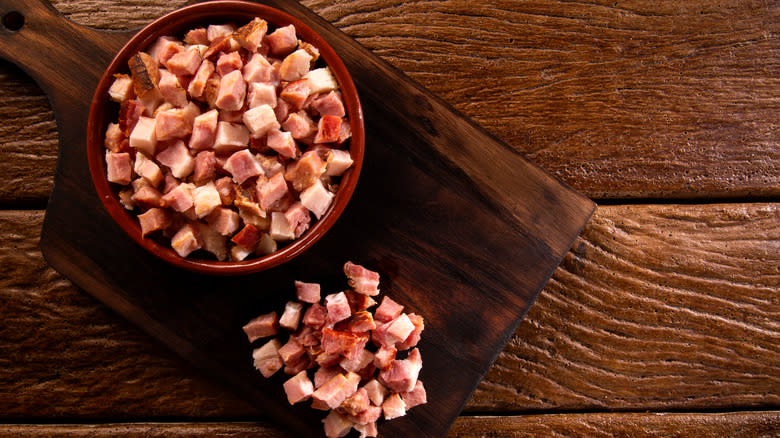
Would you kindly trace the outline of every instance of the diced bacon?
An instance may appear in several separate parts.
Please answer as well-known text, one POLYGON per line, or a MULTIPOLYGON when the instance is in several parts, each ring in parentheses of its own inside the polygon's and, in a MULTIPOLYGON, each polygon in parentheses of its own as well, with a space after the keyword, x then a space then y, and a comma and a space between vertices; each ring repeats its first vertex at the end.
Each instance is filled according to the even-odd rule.
POLYGON ((357 391, 360 380, 360 376, 354 373, 347 373, 347 375, 342 374, 338 374, 334 376, 324 384, 317 389, 312 395, 313 399, 323 402, 328 405, 329 408, 334 409, 341 405, 345 399, 353 394, 357 391))
POLYGON ((134 129, 139 119, 143 114, 145 110, 144 106, 138 100, 132 99, 121 102, 118 120, 119 127, 125 135, 129 135, 134 129))
POLYGON ((291 107, 289 103, 282 99, 277 99, 277 104, 274 110, 278 121, 282 124, 286 121, 289 116, 291 107))
POLYGON ((133 196, 133 200, 140 208, 161 208, 166 206, 160 191, 150 186, 144 186, 137 190, 133 196))
POLYGON ((250 109, 243 113, 243 122, 249 130, 253 138, 258 138, 264 136, 270 129, 279 129, 280 125, 277 120, 274 112, 270 105, 264 104, 250 109))
POLYGON ((352 314, 347 320, 343 321, 335 327, 340 330, 345 330, 353 332, 368 332, 376 328, 375 322, 371 313, 366 311, 359 311, 352 314))
POLYGON ((406 406, 404 402, 398 393, 394 393, 385 399, 382 405, 382 409, 384 414, 384 419, 389 420, 394 419, 406 415, 406 406))
POLYGON ((172 37, 168 36, 160 36, 149 50, 150 56, 160 65, 165 66, 169 59, 176 54, 184 51, 184 46, 178 41, 172 37))
POLYGON ((316 302, 315 301, 305 312, 303 318, 303 323, 316 329, 319 329, 325 324, 327 315, 327 309, 323 306, 316 302))
POLYGON ((352 136, 350 124, 348 122, 344 121, 345 122, 342 122, 338 139, 336 143, 339 145, 345 144, 344 143, 352 136))
POLYGON ((187 100, 186 90, 180 85, 179 81, 175 75, 164 69, 160 69, 160 80, 159 85, 160 91, 164 99, 176 107, 182 107, 186 105, 188 101, 187 100))
POLYGON ((231 235, 237 231, 239 226, 239 214, 229 208, 217 207, 207 217, 207 222, 220 234, 224 236, 231 235))
POLYGON ((149 116, 153 117, 157 109, 164 103, 164 99, 159 89, 160 88, 155 87, 154 89, 147 93, 143 96, 139 96, 137 99, 142 105, 144 109, 143 114, 149 116))
POLYGON ((296 161, 290 164, 285 171, 284 178, 289 181, 295 190, 301 191, 311 186, 317 182, 326 169, 326 165, 315 151, 307 151, 296 161))
MULTIPOLYGON (((352 426, 359 434, 360 432, 359 438, 374 437, 378 437, 378 429, 376 421, 371 421, 364 424, 356 424, 352 426)), ((373 406, 357 417, 361 418, 365 417, 367 418, 370 416, 372 419, 375 415, 377 419, 381 416, 381 408, 379 407, 373 406)), ((367 420, 358 420, 361 421, 369 421, 367 420)))
POLYGON ((329 438, 340 438, 346 436, 352 428, 353 424, 347 417, 335 411, 331 411, 323 420, 325 436, 329 438))
POLYGON ((349 302, 351 311, 355 313, 359 311, 365 310, 375 305, 376 305, 376 301, 371 298, 370 296, 363 294, 350 290, 343 291, 344 292, 349 302))
POLYGON ((168 109, 170 110, 159 111, 156 115, 154 120, 155 128, 155 136, 158 141, 162 141, 176 139, 182 139, 191 133, 193 125, 192 121, 187 117, 182 109, 168 109))
POLYGON ((125 74, 117 74, 108 92, 111 99, 116 102, 122 102, 132 98, 134 96, 133 81, 131 77, 125 74))
POLYGON ((204 59, 208 59, 213 58, 217 54, 224 52, 234 51, 234 45, 236 48, 240 47, 236 41, 229 35, 226 35, 218 37, 209 43, 208 47, 202 55, 204 59))
POLYGON ((323 351, 328 354, 339 354, 346 358, 353 360, 357 358, 361 351, 365 346, 368 340, 368 334, 347 332, 334 330, 327 327, 323 329, 322 344, 323 351))
POLYGON ((182 140, 176 140, 165 149, 158 153, 156 158, 159 163, 168 167, 175 178, 184 178, 193 172, 195 164, 195 159, 191 156, 187 147, 182 140))
POLYGON ((276 88, 272 85, 268 83, 258 82, 250 82, 248 85, 248 89, 247 104, 250 109, 264 104, 270 106, 271 108, 275 108, 277 104, 276 88))
POLYGON ((236 111, 221 111, 219 116, 219 120, 232 123, 243 123, 243 117, 244 111, 240 110, 236 111))
POLYGON ((254 54, 250 59, 243 67, 242 71, 245 81, 249 83, 270 83, 273 78, 273 67, 262 54, 254 54))
POLYGON ((230 254, 231 260, 235 261, 239 261, 243 260, 251 254, 252 254, 253 250, 244 247, 240 245, 235 245, 230 248, 230 254))
POLYGON ((218 192, 220 196, 221 203, 223 206, 227 206, 232 205, 235 199, 236 195, 234 184, 231 177, 226 177, 221 178, 216 180, 215 185, 218 192))
MULTIPOLYGON (((255 227, 251 224, 246 224, 242 230, 235 234, 231 239, 232 242, 245 248, 249 249, 253 249, 259 240, 261 235, 260 231, 255 227)), ((284 315, 281 317, 284 318, 284 315)))
POLYGON ((163 196, 163 199, 167 205, 177 212, 185 212, 193 207, 192 189, 195 187, 191 184, 187 183, 183 183, 178 185, 163 196))
POLYGON ((241 72, 236 70, 229 73, 221 78, 217 97, 214 104, 219 108, 230 111, 240 110, 243 105, 246 93, 246 85, 241 72))
POLYGON ((214 183, 210 182, 205 185, 198 187, 193 190, 193 197, 195 212, 198 218, 202 218, 208 215, 216 208, 221 205, 221 201, 220 196, 215 187, 214 183))
POLYGON ((302 371, 307 370, 312 366, 313 362, 306 356, 302 356, 299 360, 295 362, 285 366, 283 370, 285 374, 294 375, 302 371))
POLYGON ((316 283, 308 283, 296 280, 294 284, 296 288, 296 295, 298 299, 302 302, 309 303, 319 303, 320 299, 320 284, 316 283))
POLYGON ((406 409, 410 409, 416 406, 421 405, 427 403, 427 395, 423 385, 423 381, 417 380, 414 387, 411 391, 400 393, 402 399, 406 405, 406 409))
POLYGON ((318 179, 316 182, 301 192, 299 196, 301 203, 313 213, 318 219, 322 217, 330 206, 335 195, 327 190, 318 179))
POLYGON ((277 338, 272 339, 261 347, 254 350, 253 353, 254 367, 267 379, 283 367, 283 362, 277 351, 281 348, 281 343, 277 338))
POLYGON ((313 57, 309 53, 302 49, 298 49, 289 55, 284 59, 280 68, 280 75, 282 80, 289 81, 293 81, 301 79, 309 72, 311 63, 313 57))
POLYGON ((303 311, 303 303, 291 301, 286 304, 284 313, 280 319, 280 326, 289 330, 294 331, 298 328, 301 318, 303 311))
POLYGON ((195 157, 192 180, 196 184, 201 185, 206 183, 215 179, 216 173, 216 159, 213 151, 206 151, 208 150, 199 152, 195 157))
POLYGON ((313 383, 311 381, 308 377, 305 371, 301 371, 293 377, 287 380, 283 385, 289 403, 294 404, 300 402, 309 398, 314 391, 313 383))
POLYGON ((278 157, 273 157, 264 155, 260 155, 258 158, 261 165, 264 169, 265 175, 269 176, 273 176, 278 173, 284 170, 284 166, 279 161, 278 157))
POLYGON ((134 169, 135 173, 143 178, 150 184, 156 188, 162 182, 164 177, 158 165, 152 160, 147 157, 142 153, 138 152, 135 157, 134 169))
POLYGON ((386 333, 390 340, 396 344, 401 343, 407 339, 410 334, 414 331, 415 327, 409 318, 405 313, 403 313, 389 323, 386 333))
POLYGON ((314 376, 314 384, 315 388, 318 388, 329 381, 333 377, 341 373, 341 368, 334 366, 332 367, 320 367, 315 371, 314 376))
POLYGON ((142 214, 138 215, 139 222, 143 237, 155 231, 166 229, 172 224, 172 217, 169 210, 162 208, 151 208, 142 214))
POLYGON ((305 347, 312 347, 319 346, 321 334, 310 326, 302 325, 291 337, 295 338, 299 343, 305 347))
POLYGON ((361 412, 365 411, 371 405, 366 390, 363 388, 359 388, 356 392, 345 400, 339 407, 339 411, 348 415, 353 416, 357 415, 361 412))
POLYGON ((294 230, 290 226, 282 212, 272 212, 271 217, 270 234, 273 239, 277 241, 285 241, 294 239, 294 230))
MULTIPOLYGON (((388 296, 384 296, 381 303, 375 312, 374 317, 377 321, 384 322, 388 322, 398 317, 403 311, 404 307, 393 300, 388 296)), ((345 272, 349 269, 350 273, 357 278, 364 278, 366 277, 361 270, 357 268, 349 262, 351 266, 348 269, 345 264, 345 272)), ((375 280, 378 285, 378 272, 375 278, 372 274, 366 275, 371 278, 372 284, 375 280)))
POLYGON ((272 239, 268 233, 263 233, 259 242, 256 248, 256 254, 261 256, 271 254, 277 250, 277 245, 276 241, 272 239))
POLYGON ((132 199, 133 191, 132 189, 127 189, 119 191, 118 195, 120 203, 124 208, 133 211, 136 207, 135 203, 132 199))
POLYGON ((369 398, 373 405, 378 406, 382 405, 388 393, 387 388, 383 385, 376 379, 372 379, 363 386, 366 390, 369 398))
POLYGON ((162 191, 165 195, 175 188, 180 184, 179 180, 175 177, 169 172, 164 174, 163 189, 162 191))
POLYGON ((281 131, 277 129, 272 129, 268 131, 267 138, 267 146, 274 150, 282 156, 288 158, 293 158, 298 155, 299 151, 291 133, 285 131, 281 131))
POLYGON ((209 42, 213 42, 219 38, 231 35, 236 29, 235 25, 228 23, 227 24, 211 25, 207 26, 207 37, 209 42))
POLYGON ((131 182, 131 186, 134 193, 138 191, 142 188, 145 187, 149 187, 153 185, 147 180, 143 178, 137 178, 131 182))
POLYGON ((345 111, 343 102, 340 93, 333 91, 324 94, 320 94, 312 101, 311 106, 321 115, 329 115, 341 118, 345 116, 345 111))
POLYGON ((134 93, 140 98, 144 98, 148 95, 160 91, 157 87, 160 78, 158 64, 149 55, 143 52, 139 52, 129 59, 128 64, 133 80, 134 93))
POLYGON ((247 149, 244 149, 232 154, 225 163, 224 169, 230 173, 237 184, 242 184, 250 178, 263 174, 263 170, 251 152, 247 149))
POLYGON ((284 197, 288 192, 288 188, 283 174, 280 172, 273 176, 266 182, 257 188, 257 199, 258 197, 260 207, 264 210, 268 210, 272 205, 284 197))
POLYGON ((328 143, 335 142, 339 139, 340 128, 343 120, 339 117, 328 115, 323 115, 318 122, 318 130, 314 140, 315 143, 328 143))
POLYGON ((225 153, 237 151, 248 147, 250 134, 248 129, 243 124, 239 124, 227 122, 218 122, 216 133, 216 138, 213 147, 214 151, 218 153, 225 153))
POLYGON ((407 392, 413 390, 417 382, 419 373, 422 367, 422 362, 419 350, 416 348, 411 351, 406 359, 392 361, 391 366, 381 371, 378 378, 389 390, 398 393, 407 392))
POLYGON ((108 181, 111 182, 126 185, 131 182, 133 167, 131 161, 130 154, 126 152, 113 152, 106 150, 105 158, 106 162, 107 176, 108 181))
MULTIPOLYGON (((343 268, 344 272, 348 279, 348 283, 356 292, 371 296, 375 296, 379 294, 379 275, 377 272, 369 270, 361 266, 348 261, 345 264, 343 268)), ((380 321, 383 321, 377 314, 381 315, 378 308, 374 318, 380 321)), ((383 302, 389 298, 385 295, 383 302)))
POLYGON ((206 28, 196 28, 190 30, 185 34, 184 41, 186 44, 195 45, 208 45, 209 43, 208 34, 206 28))
POLYGON ((189 148, 195 151, 211 148, 215 142, 217 134, 217 128, 219 112, 215 108, 198 116, 194 120, 192 130, 192 134, 189 141, 189 148))
POLYGON ((333 367, 339 364, 343 357, 339 354, 333 353, 327 353, 323 351, 316 357, 316 363, 323 367, 333 367))
POLYGON ((216 64, 216 70, 220 76, 225 76, 229 73, 236 70, 241 70, 243 66, 243 62, 239 53, 237 52, 228 52, 230 53, 225 53, 220 56, 216 64))
POLYGON ((333 149, 328 152, 327 157, 325 174, 329 176, 341 176, 345 171, 351 167, 354 162, 349 151, 337 149, 333 149))
POLYGON ((310 71, 303 79, 306 83, 312 94, 318 94, 330 92, 338 89, 338 84, 328 66, 310 71))
POLYGON ((328 321, 333 324, 345 320, 351 316, 351 311, 346 295, 342 292, 325 296, 325 305, 328 311, 328 321))
POLYGON ((214 255, 219 261, 223 261, 227 259, 228 252, 226 238, 211 227, 201 222, 196 222, 200 233, 202 244, 202 249, 214 255))
POLYGON ((280 93, 280 97, 291 105, 291 107, 297 110, 303 108, 307 98, 311 95, 311 91, 305 81, 300 80, 291 82, 284 87, 280 93))
POLYGON ((389 368, 395 358, 397 353, 397 349, 391 346, 382 345, 376 352, 374 356, 374 364, 378 369, 383 370, 389 368))
POLYGON ((299 40, 298 43, 298 48, 304 50, 312 56, 312 63, 316 61, 320 56, 320 52, 318 48, 311 44, 305 41, 299 40))
POLYGON ((184 224, 171 239, 171 246, 181 257, 185 257, 194 251, 202 247, 202 241, 201 243, 198 229, 193 224, 184 224))
POLYGON ((188 85, 188 93, 193 98, 200 98, 203 94, 205 90, 207 82, 215 71, 215 66, 209 59, 203 59, 193 78, 188 85))
POLYGON ((400 350, 405 350, 413 347, 417 345, 421 338, 421 334, 424 329, 424 321, 423 317, 412 313, 407 316, 414 326, 413 331, 409 335, 403 342, 398 344, 397 347, 400 350))
POLYGON ((267 22, 259 17, 255 17, 253 20, 236 30, 234 34, 234 38, 241 46, 250 52, 256 52, 261 45, 262 41, 266 34, 268 27, 267 22))
MULTIPOLYGON (((305 353, 304 347, 294 339, 292 338, 279 349, 279 354, 283 361, 285 365, 293 364, 297 362, 302 358, 305 353)), ((280 327, 282 324, 282 320, 284 319, 284 315, 280 319, 280 327)))
POLYGON ((269 46, 269 50, 270 54, 278 56, 285 55, 293 51, 297 47, 298 41, 295 29, 293 25, 289 25, 287 26, 278 28, 273 32, 266 36, 265 41, 269 46))
POLYGON ((345 358, 340 362, 340 366, 346 371, 358 373, 373 362, 374 358, 374 354, 367 349, 363 349, 358 355, 358 357, 352 360, 345 358))
POLYGON ((138 120, 129 137, 129 143, 131 147, 152 157, 156 153, 157 139, 155 131, 155 119, 147 117, 141 116, 138 120))
POLYGON ((290 227, 294 232, 295 238, 299 237, 309 228, 311 219, 309 210, 304 207, 300 202, 297 202, 291 206, 284 214, 290 227))
POLYGON ((282 128, 292 134, 293 138, 300 140, 310 136, 317 132, 317 127, 309 116, 305 112, 302 111, 290 114, 282 125, 282 128))

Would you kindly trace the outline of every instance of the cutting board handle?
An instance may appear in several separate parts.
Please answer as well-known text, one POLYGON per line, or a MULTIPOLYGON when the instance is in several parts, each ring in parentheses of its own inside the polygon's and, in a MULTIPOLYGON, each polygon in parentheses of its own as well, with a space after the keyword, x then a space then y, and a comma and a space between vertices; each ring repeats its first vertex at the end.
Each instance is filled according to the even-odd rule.
POLYGON ((76 90, 83 90, 88 83, 91 90, 96 86, 101 75, 113 56, 129 37, 131 33, 99 31, 73 23, 60 14, 51 4, 44 0, 0 0, 0 57, 12 62, 21 68, 32 77, 49 97, 55 107, 61 103, 80 101, 84 96, 76 90))

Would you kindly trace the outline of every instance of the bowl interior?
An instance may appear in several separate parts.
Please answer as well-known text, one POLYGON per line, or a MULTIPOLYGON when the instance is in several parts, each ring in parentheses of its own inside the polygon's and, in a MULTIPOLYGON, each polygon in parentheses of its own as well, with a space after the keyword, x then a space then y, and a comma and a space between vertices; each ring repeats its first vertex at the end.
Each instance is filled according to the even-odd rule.
POLYGON ((87 152, 92 179, 101 200, 111 216, 130 237, 154 255, 181 268, 203 273, 227 275, 256 272, 276 266, 300 254, 313 245, 335 222, 346 206, 355 188, 362 165, 364 150, 364 131, 362 111, 355 87, 344 64, 323 38, 299 20, 279 10, 263 5, 239 1, 217 1, 197 4, 180 9, 155 20, 132 37, 111 62, 100 81, 91 104, 87 131, 87 152), (136 213, 127 210, 120 204, 116 189, 107 179, 105 159, 104 136, 108 123, 115 121, 118 113, 118 105, 108 99, 108 90, 112 83, 114 73, 127 73, 127 60, 134 54, 149 47, 158 37, 166 35, 180 36, 189 29, 210 24, 233 22, 240 26, 255 17, 264 18, 269 24, 269 29, 293 24, 300 39, 313 45, 319 49, 321 58, 334 74, 341 90, 352 133, 349 148, 354 164, 342 177, 335 197, 328 211, 300 237, 269 255, 238 262, 222 261, 181 257, 168 246, 158 243, 155 239, 142 237, 136 213))

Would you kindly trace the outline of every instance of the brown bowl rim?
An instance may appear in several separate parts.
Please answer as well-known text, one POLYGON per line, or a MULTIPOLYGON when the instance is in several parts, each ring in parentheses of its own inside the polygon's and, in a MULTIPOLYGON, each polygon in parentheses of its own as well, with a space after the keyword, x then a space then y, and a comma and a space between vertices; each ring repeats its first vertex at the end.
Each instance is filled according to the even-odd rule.
POLYGON ((316 32, 300 20, 282 11, 265 5, 238 0, 218 0, 199 3, 181 8, 162 16, 140 30, 120 49, 103 74, 93 97, 88 118, 86 147, 91 177, 102 203, 116 223, 137 243, 157 257, 173 265, 194 272, 218 275, 233 275, 254 273, 274 267, 293 259, 314 245, 335 223, 346 207, 355 189, 364 158, 364 119, 357 91, 344 63, 329 44, 316 32), (113 73, 126 70, 126 61, 130 55, 146 48, 160 36, 171 34, 176 35, 199 24, 217 23, 231 21, 239 23, 247 22, 256 15, 276 27, 293 24, 299 37, 319 49, 321 57, 334 74, 342 92, 352 132, 349 149, 354 161, 353 166, 343 175, 334 201, 326 212, 304 235, 269 255, 238 262, 204 260, 181 257, 172 248, 159 244, 153 239, 143 237, 136 216, 121 205, 106 175, 104 136, 109 117, 105 110, 109 105, 107 91, 113 81, 113 73))

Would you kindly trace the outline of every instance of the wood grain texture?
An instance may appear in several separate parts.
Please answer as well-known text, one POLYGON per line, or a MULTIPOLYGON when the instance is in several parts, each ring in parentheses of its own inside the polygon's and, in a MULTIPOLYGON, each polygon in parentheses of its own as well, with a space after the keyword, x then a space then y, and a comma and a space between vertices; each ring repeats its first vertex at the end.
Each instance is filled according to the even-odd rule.
MULTIPOLYGON (((515 438, 544 436, 551 437, 651 437, 666 438, 695 436, 701 438, 720 438, 726 436, 734 438, 750 438, 775 437, 780 431, 780 413, 773 411, 713 414, 702 413, 658 414, 643 413, 631 414, 561 414, 517 416, 473 416, 459 417, 447 436, 453 438, 482 437, 510 437, 515 438)), ((242 422, 238 423, 148 423, 81 425, 0 425, 0 436, 27 437, 83 437, 87 438, 120 437, 231 437, 284 438, 294 436, 269 423, 242 422)))
MULTIPOLYGON (((467 412, 553 412, 563 410, 670 410, 769 407, 780 405, 780 355, 775 347, 780 343, 780 250, 780 224, 777 204, 741 205, 600 207, 574 248, 570 252, 466 407, 467 412)), ((157 416, 211 418, 262 416, 262 413, 215 386, 126 321, 118 317, 47 267, 36 247, 43 213, 7 211, 0 213, 0 235, 11 237, 0 242, 0 264, 11 268, 8 276, 0 276, 0 314, 7 315, 0 335, 0 414, 6 420, 30 417, 125 418, 157 416)))
MULTIPOLYGON (((392 0, 326 2, 307 0, 306 5, 508 143, 585 194, 594 198, 686 198, 752 196, 777 196, 780 192, 780 153, 777 148, 780 99, 777 56, 780 7, 775 2, 734 1, 725 6, 701 0, 677 1, 582 2, 503 1, 499 2, 433 1, 404 2, 392 0)), ((30 156, 12 161, 15 149, 0 148, 0 162, 13 167, 0 174, 0 187, 15 187, 0 192, 1 202, 17 202, 20 197, 44 202, 52 183, 39 169, 54 169, 56 137, 49 126, 33 124, 22 133, 17 130, 0 131, 0 144, 24 144, 30 156), (8 175, 30 175, 22 182, 8 175)), ((77 23, 107 29, 135 28, 187 1, 141 0, 54 0, 54 6, 77 23)), ((12 69, 0 63, 0 74, 15 78, 12 82, 0 81, 0 95, 33 102, 29 114, 52 114, 38 90, 21 90, 13 81, 25 81, 12 69)))

